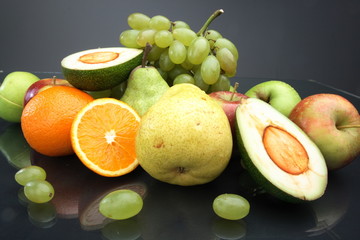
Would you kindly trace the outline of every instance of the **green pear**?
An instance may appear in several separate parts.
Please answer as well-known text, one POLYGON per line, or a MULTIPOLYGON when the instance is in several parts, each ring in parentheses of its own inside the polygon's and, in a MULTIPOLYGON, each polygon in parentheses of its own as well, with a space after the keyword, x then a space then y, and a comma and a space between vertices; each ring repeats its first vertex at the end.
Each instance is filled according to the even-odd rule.
POLYGON ((39 78, 33 74, 28 72, 17 71, 11 73, 6 76, 2 83, 0 87, 0 117, 7 121, 12 122, 20 122, 21 115, 23 108, 23 104, 25 95, 28 88, 35 82, 39 80, 39 78))
POLYGON ((139 116, 143 116, 153 104, 157 102, 160 97, 169 89, 169 85, 162 77, 156 68, 151 66, 145 66, 145 60, 147 55, 145 51, 142 65, 135 68, 131 72, 128 80, 126 89, 123 95, 120 100, 125 102, 135 109, 139 116))
POLYGON ((174 85, 148 110, 142 118, 136 139, 136 155, 142 168, 153 177, 161 181, 172 184, 186 186, 202 184, 209 182, 213 180, 220 175, 228 164, 232 153, 233 141, 230 125, 227 117, 221 106, 207 94, 195 85, 186 83, 174 85))

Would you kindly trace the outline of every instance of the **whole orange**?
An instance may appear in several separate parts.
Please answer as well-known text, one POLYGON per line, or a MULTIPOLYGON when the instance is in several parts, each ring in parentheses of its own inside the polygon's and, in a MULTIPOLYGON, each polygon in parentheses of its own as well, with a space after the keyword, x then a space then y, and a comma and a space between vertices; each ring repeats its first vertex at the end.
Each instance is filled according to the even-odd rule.
POLYGON ((74 153, 71 143, 70 131, 72 123, 77 113, 86 105, 93 100, 93 97, 86 93, 76 88, 67 86, 54 86, 38 93, 27 103, 23 110, 21 118, 21 127, 25 138, 31 147, 36 151, 47 156, 60 156, 69 155, 74 153))

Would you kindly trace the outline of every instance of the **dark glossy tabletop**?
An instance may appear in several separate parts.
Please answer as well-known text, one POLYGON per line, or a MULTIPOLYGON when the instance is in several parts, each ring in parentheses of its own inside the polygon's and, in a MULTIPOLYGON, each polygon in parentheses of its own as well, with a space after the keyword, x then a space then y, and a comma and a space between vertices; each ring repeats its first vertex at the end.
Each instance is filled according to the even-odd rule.
MULTIPOLYGON (((133 172, 120 178, 106 178, 98 176, 85 168, 75 156, 50 159, 31 150, 22 135, 20 124, 6 122, 0 119, 0 240, 27 239, 31 240, 84 239, 208 240, 223 239, 268 239, 281 240, 360 239, 360 189, 358 185, 360 172, 360 157, 345 168, 329 173, 329 182, 325 195, 316 201, 295 205, 279 201, 258 190, 247 174, 240 166, 240 157, 235 147, 230 164, 220 177, 207 184, 190 187, 180 187, 160 182, 152 178, 139 167, 133 172), (50 204, 40 205, 26 203, 14 176, 17 170, 30 162, 43 166, 55 188, 55 197, 50 204), (144 195, 144 207, 138 216, 125 221, 107 221, 97 211, 99 199, 111 190, 128 187, 144 195), (216 216, 211 207, 213 199, 218 195, 227 192, 237 193, 247 198, 251 206, 250 214, 241 221, 225 221, 216 216), (16 153, 14 157, 8 158, 5 153, 9 149, 16 153)), ((11 71, 30 71, 42 78, 61 75, 60 62, 62 58, 74 52, 97 47, 120 46, 118 39, 120 32, 127 29, 126 17, 133 12, 142 12, 152 15, 160 14, 175 19, 185 20, 196 29, 200 28, 204 21, 215 9, 223 8, 226 12, 212 25, 237 45, 240 53, 237 77, 231 80, 239 82, 239 91, 244 92, 257 83, 272 79, 282 80, 293 86, 302 97, 323 92, 339 94, 347 98, 360 110, 360 89, 359 46, 360 2, 356 0, 342 1, 331 0, 273 1, 262 0, 256 1, 175 1, 106 0, 102 1, 90 0, 34 1, 4 0, 0 9, 0 82, 11 71)))

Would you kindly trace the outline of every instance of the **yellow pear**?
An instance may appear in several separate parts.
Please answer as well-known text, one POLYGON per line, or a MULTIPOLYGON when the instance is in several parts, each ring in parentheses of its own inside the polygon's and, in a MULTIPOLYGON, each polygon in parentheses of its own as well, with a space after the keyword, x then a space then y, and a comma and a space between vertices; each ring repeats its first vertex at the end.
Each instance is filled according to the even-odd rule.
POLYGON ((185 186, 203 184, 212 181, 221 174, 228 164, 231 156, 233 144, 231 129, 227 118, 221 106, 199 88, 191 84, 184 83, 175 85, 170 88, 164 94, 148 111, 141 119, 139 130, 136 139, 136 153, 139 163, 143 169, 153 177, 161 181, 173 184, 185 186))

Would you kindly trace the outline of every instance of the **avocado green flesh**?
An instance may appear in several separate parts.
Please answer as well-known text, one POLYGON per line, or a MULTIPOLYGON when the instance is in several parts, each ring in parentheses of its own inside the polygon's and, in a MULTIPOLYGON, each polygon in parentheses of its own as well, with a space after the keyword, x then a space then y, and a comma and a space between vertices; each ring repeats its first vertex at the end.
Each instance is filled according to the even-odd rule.
POLYGON ((62 60, 61 64, 63 73, 66 80, 77 88, 89 91, 97 91, 109 89, 114 87, 127 80, 133 68, 141 64, 143 51, 139 49, 121 48, 101 48, 97 49, 80 52, 70 55, 62 60), (97 51, 113 51, 119 53, 119 57, 112 61, 106 63, 92 64, 87 64, 81 63, 78 59, 83 53, 83 55, 97 51))
POLYGON ((237 125, 236 123, 237 139, 239 148, 244 164, 252 177, 270 194, 285 201, 296 202, 303 200, 314 200, 320 198, 323 194, 327 185, 327 170, 324 158, 317 147, 300 128, 283 115, 268 104, 258 99, 252 98, 242 100, 236 112, 237 125), (266 150, 263 141, 263 137, 264 131, 267 126, 276 126, 285 130, 299 141, 305 149, 309 160, 307 170, 299 174, 291 174, 281 169, 271 158, 266 150))

